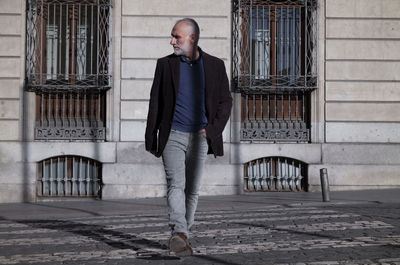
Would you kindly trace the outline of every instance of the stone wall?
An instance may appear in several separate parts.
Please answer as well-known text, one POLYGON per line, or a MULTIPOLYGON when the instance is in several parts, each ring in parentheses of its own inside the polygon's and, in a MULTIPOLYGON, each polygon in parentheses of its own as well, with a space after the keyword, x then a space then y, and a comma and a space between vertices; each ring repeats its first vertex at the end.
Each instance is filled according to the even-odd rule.
POLYGON ((22 134, 23 91, 24 65, 24 39, 25 33, 24 10, 24 1, 20 0, 0 0, 0 68, 0 202, 5 201, 18 201, 22 199, 22 187, 26 181, 23 177, 23 172, 27 170, 23 162, 23 150, 17 142, 21 140, 22 134))
POLYGON ((24 69, 24 31, 25 27, 23 11, 23 0, 1 0, 0 23, 0 99, 0 140, 7 141, 16 141, 20 139, 20 124, 19 124, 21 112, 22 85, 24 69))
POLYGON ((400 2, 391 0, 374 1, 370 0, 338 0, 328 0, 326 6, 326 52, 325 57, 326 77, 326 142, 389 143, 400 143, 400 138, 400 119, 400 40, 400 2))
MULTIPOLYGON (((115 1, 114 9, 115 35, 120 37, 120 47, 116 44, 115 60, 121 60, 116 69, 120 68, 120 73, 115 73, 114 90, 120 90, 114 94, 120 94, 119 102, 114 101, 116 106, 121 106, 118 110, 120 123, 118 139, 116 163, 104 165, 104 180, 105 184, 103 196, 107 198, 123 198, 157 196, 165 196, 165 179, 161 161, 145 151, 144 146, 144 136, 150 91, 157 59, 173 52, 170 43, 170 34, 173 26, 178 19, 185 17, 191 17, 198 21, 200 28, 200 38, 199 45, 203 50, 224 60, 229 74, 230 68, 230 1, 198 1, 194 0, 166 1, 151 0, 147 1, 134 0, 115 1)), ((202 193, 231 193, 237 190, 237 185, 226 168, 233 168, 229 164, 229 156, 216 160, 209 158, 207 163, 202 193)), ((229 123, 224 134, 225 141, 230 142, 230 128, 229 123)), ((226 149, 229 154, 229 144, 226 149)))
POLYGON ((325 7, 320 9, 324 18, 320 22, 320 29, 324 35, 324 43, 320 42, 321 62, 324 68, 320 72, 320 89, 325 95, 325 143, 322 147, 322 165, 311 165, 309 171, 311 183, 317 189, 319 184, 319 168, 327 166, 330 177, 330 184, 333 189, 351 189, 399 187, 400 183, 400 132, 400 63, 400 2, 393 0, 374 1, 370 0, 325 0, 325 7))

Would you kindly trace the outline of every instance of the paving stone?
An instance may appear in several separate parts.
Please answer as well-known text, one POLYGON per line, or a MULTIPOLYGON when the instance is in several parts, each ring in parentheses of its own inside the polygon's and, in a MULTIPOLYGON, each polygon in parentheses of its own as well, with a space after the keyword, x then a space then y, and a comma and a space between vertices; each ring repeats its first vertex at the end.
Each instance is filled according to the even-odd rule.
POLYGON ((0 264, 37 264, 50 265, 73 264, 111 264, 115 265, 138 264, 233 264, 280 264, 312 265, 349 264, 400 264, 400 202, 341 201, 326 204, 313 201, 303 202, 279 199, 279 195, 273 195, 256 196, 207 197, 204 204, 201 198, 190 240, 194 250, 194 256, 181 258, 169 253, 167 243, 169 236, 166 207, 163 199, 104 202, 105 201, 81 202, 53 202, 37 204, 18 204, 0 205, 0 264))

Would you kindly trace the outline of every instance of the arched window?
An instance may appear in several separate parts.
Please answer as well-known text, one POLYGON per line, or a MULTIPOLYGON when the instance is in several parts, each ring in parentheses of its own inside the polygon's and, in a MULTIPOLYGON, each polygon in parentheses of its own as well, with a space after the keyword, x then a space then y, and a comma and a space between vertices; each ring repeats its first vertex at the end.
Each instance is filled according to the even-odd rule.
POLYGON ((38 196, 49 197, 100 197, 101 186, 102 164, 95 160, 79 156, 59 156, 46 159, 42 161, 38 162, 37 168, 38 172, 37 191, 38 196))
POLYGON ((265 158, 256 159, 245 164, 244 167, 244 190, 247 191, 307 191, 307 165, 304 163, 295 159, 284 157, 263 157, 265 158))

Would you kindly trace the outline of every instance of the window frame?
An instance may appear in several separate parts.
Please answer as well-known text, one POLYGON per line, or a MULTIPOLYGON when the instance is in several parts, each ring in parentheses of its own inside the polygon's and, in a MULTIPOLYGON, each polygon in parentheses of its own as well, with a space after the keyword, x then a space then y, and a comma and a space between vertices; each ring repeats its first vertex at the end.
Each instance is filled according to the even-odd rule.
POLYGON ((25 91, 35 92, 36 112, 34 138, 36 140, 75 140, 104 141, 106 137, 106 98, 107 92, 111 87, 111 24, 112 7, 111 0, 27 0, 26 17, 26 66, 25 91))
POLYGON ((317 21, 318 15, 317 0, 234 0, 232 6, 232 91, 240 94, 241 122, 240 137, 241 141, 262 142, 298 142, 306 143, 310 141, 311 92, 318 88, 318 72, 317 21), (255 39, 255 33, 262 28, 264 33, 269 30, 270 36, 261 38, 264 46, 267 41, 269 51, 261 51, 268 60, 267 64, 270 66, 267 73, 261 71, 261 76, 252 60, 256 57, 253 47, 257 47, 251 42, 255 39), (284 58, 294 59, 286 65, 295 65, 294 70, 290 70, 278 72, 277 62, 284 58), (282 29, 280 34, 277 26, 280 22, 288 26, 285 33, 282 29), (301 104, 300 115, 296 115, 299 104, 301 104), (268 16, 267 24, 264 17, 259 19, 261 9, 261 16, 268 16), (300 50, 297 54, 292 52, 294 48, 300 50), (297 37, 301 37, 299 40, 293 39, 297 37), (293 109, 297 109, 294 116, 293 109), (251 25, 256 21, 257 25, 251 25), (293 25, 291 30, 289 25, 293 25), (270 98, 275 100, 270 102, 270 98), (271 115, 272 111, 276 115, 271 115))
MULTIPOLYGON (((317 89, 318 85, 318 66, 317 61, 318 57, 317 40, 317 0, 233 0, 232 30, 232 87, 234 92, 241 92, 243 91, 257 93, 268 91, 272 92, 293 91, 301 90, 304 91, 311 91, 317 89), (301 52, 299 55, 301 58, 300 70, 301 74, 297 78, 296 82, 290 80, 287 75, 279 74, 274 66, 277 60, 277 50, 270 52, 270 78, 259 79, 255 77, 251 60, 253 56, 251 47, 251 37, 254 32, 248 32, 249 24, 253 18, 248 18, 254 8, 257 10, 261 8, 271 10, 270 29, 270 34, 275 36, 276 26, 272 25, 277 22, 276 16, 278 9, 283 10, 291 10, 300 9, 301 17, 301 24, 300 28, 301 32, 301 52)), ((270 47, 280 47, 276 45, 277 39, 270 38, 270 47)))
POLYGON ((25 87, 27 91, 67 91, 74 92, 86 90, 107 90, 111 88, 111 74, 110 70, 111 62, 110 48, 111 44, 110 32, 111 12, 111 0, 28 0, 26 12, 26 74, 25 87), (88 27, 91 34, 87 34, 86 44, 85 48, 90 51, 92 58, 81 58, 79 51, 81 38, 78 34, 82 26, 88 27), (46 38, 52 34, 50 29, 57 29, 58 35, 56 39, 59 54, 47 59, 47 44, 51 39, 46 38), (82 68, 78 61, 85 64, 89 61, 95 62, 95 66, 90 67, 90 71, 83 74, 77 71, 82 68), (56 66, 60 66, 56 73, 52 71, 48 73, 48 62, 56 61, 56 66))

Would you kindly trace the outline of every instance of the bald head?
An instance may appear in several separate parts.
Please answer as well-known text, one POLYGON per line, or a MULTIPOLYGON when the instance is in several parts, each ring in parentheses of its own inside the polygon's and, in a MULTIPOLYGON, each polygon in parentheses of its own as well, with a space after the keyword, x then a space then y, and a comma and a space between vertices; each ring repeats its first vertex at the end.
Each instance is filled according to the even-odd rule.
POLYGON ((193 34, 195 35, 196 43, 196 45, 198 41, 200 36, 200 31, 199 27, 197 23, 194 19, 188 18, 184 18, 179 20, 175 23, 174 28, 178 26, 177 25, 182 23, 186 25, 185 29, 188 31, 187 34, 193 34))
POLYGON ((197 23, 193 19, 187 18, 183 18, 185 19, 178 20, 175 24, 172 30, 171 35, 171 39, 170 44, 173 46, 175 55, 183 55, 190 61, 199 57, 199 51, 197 46, 199 38, 199 28, 197 23))

